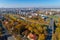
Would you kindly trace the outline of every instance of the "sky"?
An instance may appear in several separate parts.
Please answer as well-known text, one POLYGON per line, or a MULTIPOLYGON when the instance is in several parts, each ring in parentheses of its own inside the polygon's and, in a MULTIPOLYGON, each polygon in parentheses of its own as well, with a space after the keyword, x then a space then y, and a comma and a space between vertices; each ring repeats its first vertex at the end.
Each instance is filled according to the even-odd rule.
POLYGON ((50 7, 54 8, 58 7, 56 8, 60 8, 60 0, 0 0, 0 8, 14 8, 27 7, 37 7, 46 8, 50 8, 50 7))

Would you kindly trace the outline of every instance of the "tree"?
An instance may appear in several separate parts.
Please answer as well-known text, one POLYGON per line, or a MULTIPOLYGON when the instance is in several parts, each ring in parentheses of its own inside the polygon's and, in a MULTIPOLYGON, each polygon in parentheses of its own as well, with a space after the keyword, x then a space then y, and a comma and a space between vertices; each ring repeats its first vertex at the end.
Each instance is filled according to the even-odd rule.
POLYGON ((38 40, 45 40, 45 35, 43 34, 39 34, 39 36, 38 40))

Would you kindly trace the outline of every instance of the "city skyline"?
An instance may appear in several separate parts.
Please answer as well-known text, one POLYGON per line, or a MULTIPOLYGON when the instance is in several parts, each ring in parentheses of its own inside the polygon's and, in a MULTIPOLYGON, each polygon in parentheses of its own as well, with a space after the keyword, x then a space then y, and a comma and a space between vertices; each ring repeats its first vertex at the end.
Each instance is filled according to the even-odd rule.
POLYGON ((0 0, 0 8, 14 8, 27 7, 34 7, 47 8, 60 8, 60 0, 0 0))

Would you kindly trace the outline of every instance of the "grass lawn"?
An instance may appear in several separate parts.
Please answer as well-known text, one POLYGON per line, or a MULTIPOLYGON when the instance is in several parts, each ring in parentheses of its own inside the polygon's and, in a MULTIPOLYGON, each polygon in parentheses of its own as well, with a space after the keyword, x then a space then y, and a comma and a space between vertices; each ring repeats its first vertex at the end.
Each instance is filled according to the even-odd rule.
POLYGON ((55 15, 51 15, 53 16, 50 16, 50 18, 54 18, 57 22, 60 17, 55 15))

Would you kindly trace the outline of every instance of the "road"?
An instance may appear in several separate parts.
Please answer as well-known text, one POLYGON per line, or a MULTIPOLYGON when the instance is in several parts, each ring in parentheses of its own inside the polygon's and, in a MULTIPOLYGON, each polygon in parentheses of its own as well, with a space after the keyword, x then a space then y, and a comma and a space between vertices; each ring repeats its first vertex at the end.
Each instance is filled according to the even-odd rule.
MULTIPOLYGON (((54 19, 50 19, 50 23, 48 31, 49 35, 47 36, 46 40, 51 40, 52 38, 52 34, 54 31, 56 27, 55 27, 54 23, 54 19)), ((29 21, 31 20, 24 19, 19 17, 19 19, 30 23, 35 23, 40 24, 42 23, 35 22, 29 21)), ((18 17, 16 16, 15 16, 16 18, 18 17)), ((14 17, 13 15, 12 17, 14 17)), ((25 17, 24 16, 24 18, 25 18, 25 17)))
POLYGON ((2 28, 3 31, 2 32, 4 33, 2 34, 2 38, 0 38, 0 40, 7 40, 9 38, 9 40, 14 39, 8 32, 8 30, 5 28, 5 26, 3 25, 3 22, 2 19, 0 19, 0 26, 2 28), (4 29, 4 30, 3 29, 4 29), (9 37, 10 37, 10 38, 9 37))

